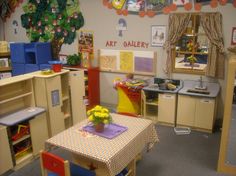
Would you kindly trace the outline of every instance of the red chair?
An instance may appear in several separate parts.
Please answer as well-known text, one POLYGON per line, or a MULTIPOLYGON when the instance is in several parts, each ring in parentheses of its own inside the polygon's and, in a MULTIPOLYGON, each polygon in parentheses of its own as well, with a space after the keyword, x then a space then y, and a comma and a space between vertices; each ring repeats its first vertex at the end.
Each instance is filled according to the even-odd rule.
POLYGON ((94 171, 91 171, 80 166, 72 163, 67 160, 65 160, 51 153, 44 151, 40 151, 40 160, 42 176, 94 176, 96 175, 94 171))

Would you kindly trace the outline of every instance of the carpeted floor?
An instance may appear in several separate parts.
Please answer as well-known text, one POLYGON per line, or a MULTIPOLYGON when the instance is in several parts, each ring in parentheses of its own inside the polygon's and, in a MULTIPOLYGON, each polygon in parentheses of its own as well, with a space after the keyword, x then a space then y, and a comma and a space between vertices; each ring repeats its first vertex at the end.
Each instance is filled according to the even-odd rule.
MULTIPOLYGON (((157 129, 160 141, 149 153, 144 153, 142 159, 137 162, 137 176, 227 176, 229 175, 218 173, 216 172, 218 157, 220 137, 220 132, 216 132, 212 134, 205 133, 192 131, 191 134, 185 135, 176 135, 172 127, 160 126, 158 124, 157 129)), ((27 165, 19 170, 15 172, 9 172, 3 175, 5 176, 40 176, 40 167, 38 159, 33 162, 27 165)), ((68 153, 59 149, 54 152, 66 159, 71 159, 68 153)))

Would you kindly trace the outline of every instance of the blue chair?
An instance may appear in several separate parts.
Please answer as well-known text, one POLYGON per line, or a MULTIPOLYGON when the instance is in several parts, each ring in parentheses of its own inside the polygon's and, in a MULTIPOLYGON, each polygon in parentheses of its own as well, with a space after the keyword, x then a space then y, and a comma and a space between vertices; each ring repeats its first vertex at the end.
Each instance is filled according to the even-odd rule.
POLYGON ((68 160, 64 160, 64 159, 51 153, 44 151, 40 151, 40 160, 42 176, 94 176, 96 175, 95 172, 84 168, 80 166, 70 162, 68 160))

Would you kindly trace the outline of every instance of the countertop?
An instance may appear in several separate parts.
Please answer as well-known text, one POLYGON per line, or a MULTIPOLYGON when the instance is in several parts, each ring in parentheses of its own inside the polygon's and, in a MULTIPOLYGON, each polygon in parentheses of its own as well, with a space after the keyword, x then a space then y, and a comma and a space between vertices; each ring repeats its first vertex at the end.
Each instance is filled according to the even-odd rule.
MULTIPOLYGON (((178 81, 179 83, 179 85, 173 84, 176 85, 176 89, 175 90, 161 89, 157 83, 151 84, 143 88, 144 91, 152 91, 162 93, 168 93, 177 94, 179 90, 183 87, 183 81, 181 80, 172 80, 174 81, 178 81)), ((153 78, 156 79, 163 81, 166 79, 159 78, 153 78)), ((168 80, 167 78, 166 80, 168 80)))
POLYGON ((23 109, 11 114, 3 116, 0 116, 0 124, 3 125, 8 126, 12 126, 22 122, 26 120, 28 120, 32 118, 34 118, 34 116, 38 115, 44 112, 45 112, 45 110, 44 108, 36 107, 29 107, 24 109, 23 109))
POLYGON ((209 92, 209 94, 204 94, 198 93, 188 92, 189 89, 194 89, 196 88, 194 87, 199 85, 199 81, 187 80, 185 80, 183 86, 183 88, 179 90, 179 92, 177 93, 184 95, 188 95, 202 97, 206 97, 213 98, 217 97, 217 96, 219 93, 220 89, 220 85, 218 83, 208 82, 203 81, 203 86, 206 86, 206 90, 204 90, 209 92))

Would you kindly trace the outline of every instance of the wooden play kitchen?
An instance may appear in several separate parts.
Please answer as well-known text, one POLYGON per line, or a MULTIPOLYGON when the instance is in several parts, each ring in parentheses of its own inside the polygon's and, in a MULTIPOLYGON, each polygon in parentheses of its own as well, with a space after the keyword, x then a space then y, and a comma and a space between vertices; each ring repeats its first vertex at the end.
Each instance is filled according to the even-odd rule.
POLYGON ((158 78, 154 78, 153 84, 143 88, 142 93, 141 107, 142 107, 141 111, 143 116, 152 120, 157 123, 161 123, 177 127, 189 127, 196 130, 208 132, 213 132, 216 115, 217 99, 220 89, 219 83, 214 83, 206 82, 201 79, 198 81, 188 80, 184 81, 178 80, 173 80, 158 78), (177 87, 172 90, 167 87, 163 88, 161 84, 166 82, 170 82, 177 87))

